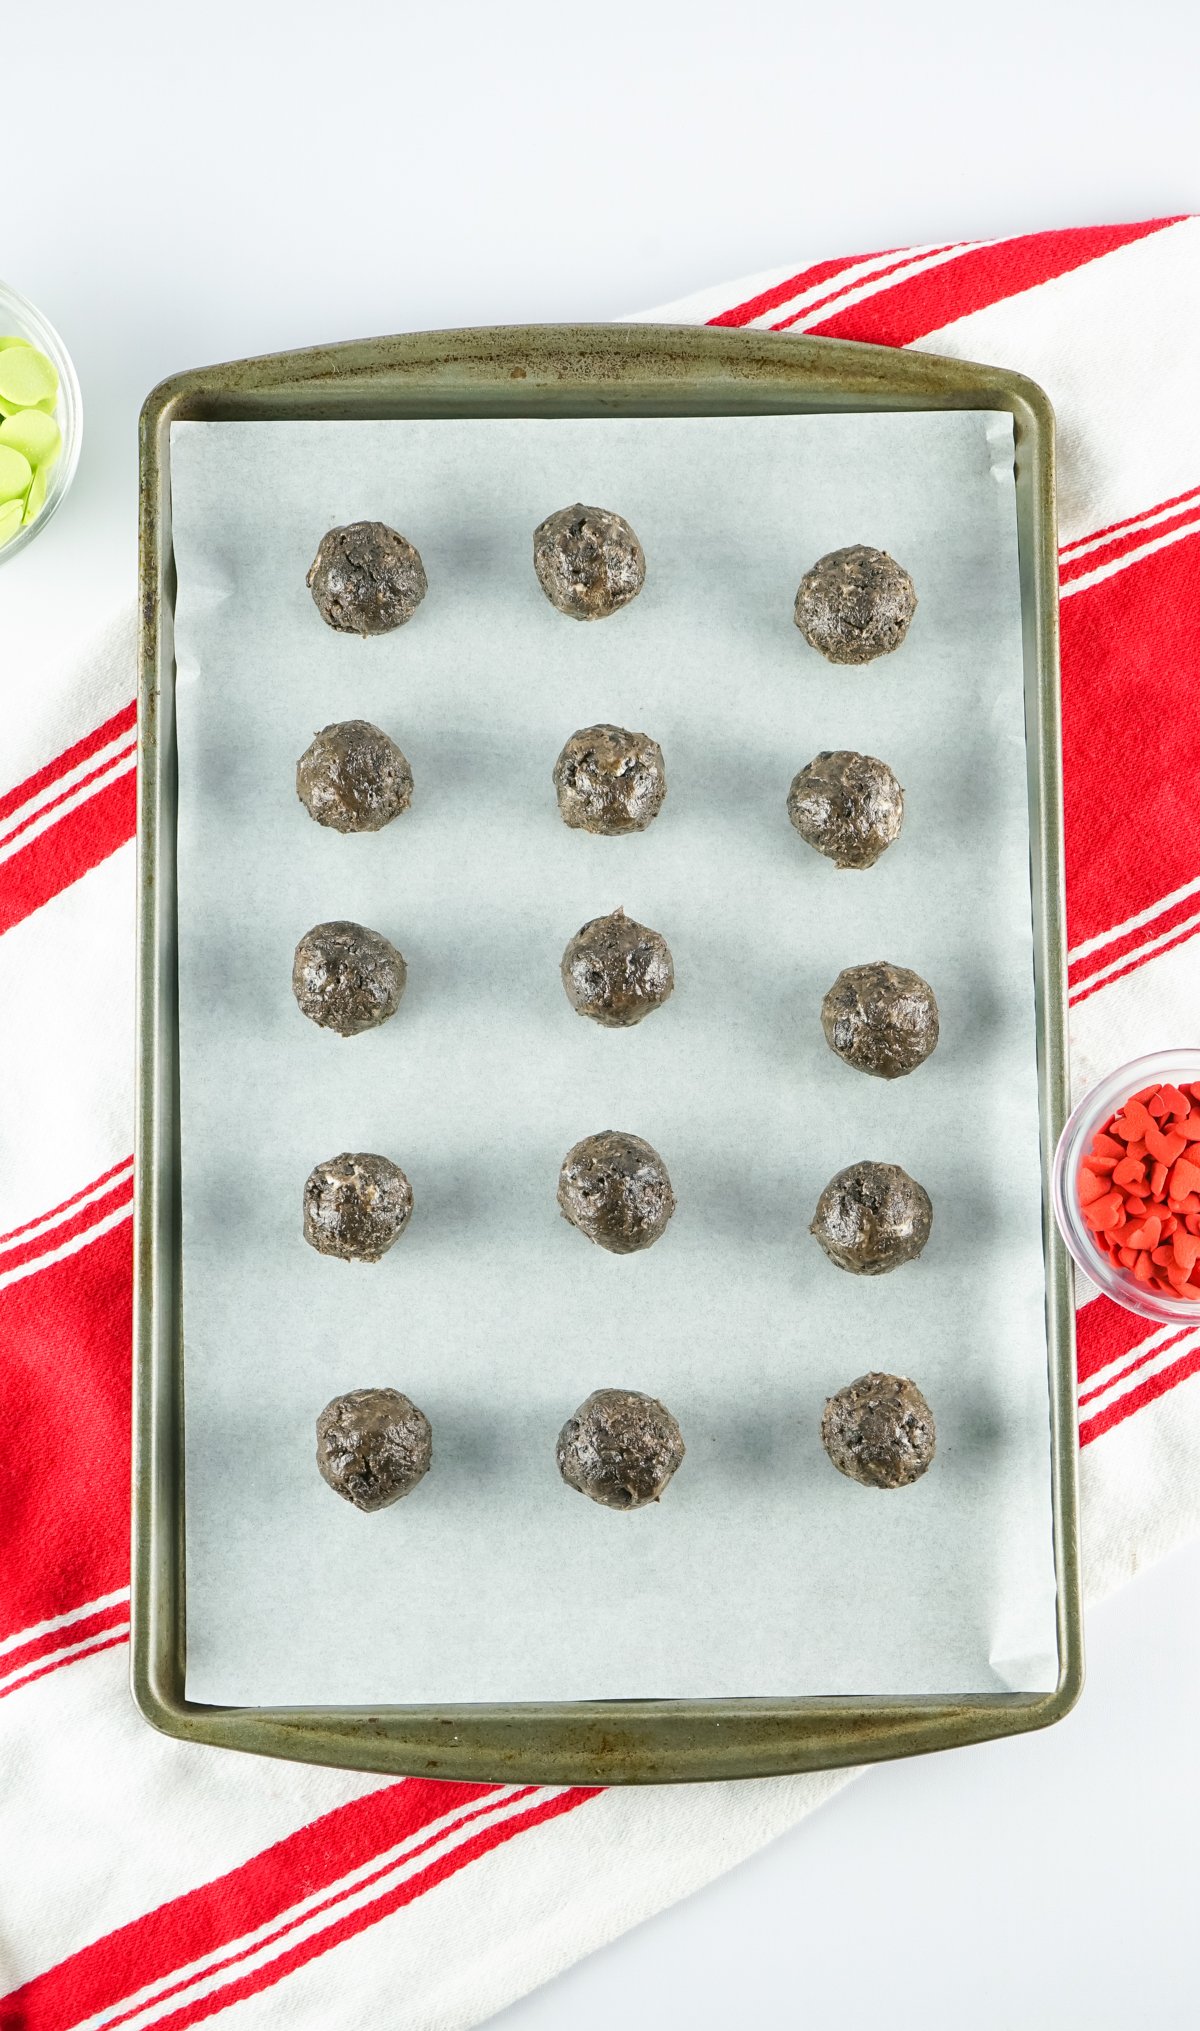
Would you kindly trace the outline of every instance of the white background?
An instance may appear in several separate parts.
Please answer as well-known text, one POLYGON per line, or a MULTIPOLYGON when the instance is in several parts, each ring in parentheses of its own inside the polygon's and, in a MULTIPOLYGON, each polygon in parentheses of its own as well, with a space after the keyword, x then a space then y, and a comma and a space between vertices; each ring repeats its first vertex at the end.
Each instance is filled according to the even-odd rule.
MULTIPOLYGON (((83 384, 87 433, 77 486, 50 531, 0 572, 0 686, 51 685, 68 649, 133 592, 137 406, 153 381, 176 368, 282 346, 418 326, 621 315, 734 275, 838 253, 1200 209, 1196 108, 1200 15, 1192 0, 966 4, 747 7, 652 0, 614 10, 615 36, 596 6, 330 5, 330 0, 66 0, 35 34, 45 63, 4 88, 6 199, 0 218, 0 274, 36 301, 65 334, 83 384)), ((937 2031, 1121 2031, 1194 2025, 1195 1837, 1200 1801, 1194 1706, 1200 1667, 1200 1546, 1143 1578, 1091 1619, 1089 1685, 1077 1714, 1048 1735, 872 1773, 767 1853, 507 2012, 504 2031, 596 2031, 628 2016, 716 2031, 733 2017, 766 2027, 874 2025, 871 1968, 898 1976, 887 2021, 937 2031)))

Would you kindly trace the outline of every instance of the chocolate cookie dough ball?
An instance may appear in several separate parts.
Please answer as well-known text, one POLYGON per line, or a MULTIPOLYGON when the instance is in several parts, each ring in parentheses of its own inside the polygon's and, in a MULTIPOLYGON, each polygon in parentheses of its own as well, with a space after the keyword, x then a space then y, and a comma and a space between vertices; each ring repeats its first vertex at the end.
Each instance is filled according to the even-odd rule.
POLYGON ((432 1436, 429 1421, 407 1396, 391 1388, 361 1388, 333 1399, 318 1416, 316 1461, 321 1476, 333 1490, 365 1513, 382 1509, 410 1494, 429 1469, 432 1456, 432 1436))
POLYGON ((872 1372, 845 1386, 826 1401, 821 1424, 822 1444, 837 1471, 867 1487, 892 1489, 909 1485, 924 1475, 934 1458, 936 1434, 933 1415, 922 1393, 911 1380, 892 1375, 872 1372))
POLYGON ((586 1137, 570 1150, 561 1167, 557 1195, 560 1211, 585 1237, 611 1253, 628 1254, 647 1249, 662 1236, 677 1204, 663 1159, 648 1142, 632 1134, 610 1130, 586 1137))
POLYGON ((560 970, 567 997, 575 1011, 606 1027, 629 1028, 662 1006, 674 990, 672 954, 661 934, 627 917, 622 907, 610 914, 587 922, 565 948, 560 970))
POLYGON ((303 1195, 304 1237, 316 1251, 346 1261, 379 1262, 405 1230, 413 1211, 414 1197, 407 1175, 387 1157, 372 1153, 345 1153, 316 1165, 305 1183, 303 1195))
POLYGON ((786 800, 791 825, 809 845, 843 869, 870 869, 899 836, 903 822, 904 793, 891 768, 878 759, 852 751, 823 751, 794 777, 786 800))
POLYGON ((292 977, 293 992, 302 1013, 319 1026, 332 1029, 342 1037, 350 1037, 380 1025, 395 1014, 405 990, 407 973, 403 956, 383 935, 354 922, 339 920, 314 926, 296 946, 292 977))
POLYGON ((377 832, 410 806, 413 790, 412 772, 404 753, 386 733, 366 720, 351 720, 326 726, 315 737, 296 765, 296 784, 298 797, 315 822, 342 833, 377 832))
POLYGON ((635 532, 619 514, 577 503, 548 516, 535 531, 533 542, 534 567, 543 592, 557 611, 582 622, 610 616, 637 596, 645 580, 645 557, 635 532))
POLYGON ((849 1065, 872 1076, 893 1079, 911 1073, 927 1059, 938 1044, 939 1014, 933 990, 919 974, 884 961, 844 969, 823 999, 821 1014, 823 1031, 830 1048, 849 1065))
POLYGON ((427 592, 427 579, 419 552, 404 536, 381 522, 358 522, 330 529, 322 539, 306 580, 321 616, 333 630, 365 637, 389 632, 410 620, 427 592))
POLYGON ((863 665, 900 647, 916 610, 917 600, 911 577, 888 553, 860 544, 830 552, 819 560, 802 578, 795 600, 795 623, 809 644, 833 664, 863 665))
POLYGON ((601 1389, 592 1393, 562 1428, 557 1439, 556 1456, 560 1473, 567 1485, 605 1507, 630 1511, 658 1501, 684 1457, 685 1447, 677 1421, 659 1400, 639 1392, 618 1389, 601 1389))
POLYGON ((662 749, 647 735, 604 723, 579 730, 568 739, 555 764, 553 776, 561 816, 568 826, 598 835, 615 836, 644 831, 658 814, 668 792, 662 749))
POLYGON ((862 1275, 881 1275, 919 1256, 930 1236, 933 1206, 925 1190, 898 1165, 861 1161, 837 1173, 821 1193, 810 1229, 831 1261, 843 1270, 862 1275))

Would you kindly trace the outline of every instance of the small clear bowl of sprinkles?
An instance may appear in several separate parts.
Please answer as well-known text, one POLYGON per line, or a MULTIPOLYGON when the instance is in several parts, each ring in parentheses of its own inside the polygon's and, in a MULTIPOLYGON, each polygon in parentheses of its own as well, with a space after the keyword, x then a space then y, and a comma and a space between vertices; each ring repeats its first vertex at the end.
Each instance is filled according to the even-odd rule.
POLYGON ((1200 1322, 1200 1049, 1181 1048, 1130 1061, 1099 1082, 1075 1108, 1061 1135, 1052 1171, 1055 1217, 1074 1260, 1100 1290, 1126 1309, 1155 1320, 1200 1322))
POLYGON ((0 280, 0 565, 12 558, 46 526, 69 489, 77 467, 82 437, 82 401, 72 361, 59 335, 34 305, 0 280))

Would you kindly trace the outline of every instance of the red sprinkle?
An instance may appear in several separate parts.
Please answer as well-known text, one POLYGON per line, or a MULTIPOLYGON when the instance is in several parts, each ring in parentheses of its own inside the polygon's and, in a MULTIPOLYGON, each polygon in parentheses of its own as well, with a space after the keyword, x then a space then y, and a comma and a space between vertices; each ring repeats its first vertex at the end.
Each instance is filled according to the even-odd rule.
POLYGON ((1169 1166, 1182 1156, 1188 1145, 1186 1139, 1181 1135, 1174 1132, 1164 1134, 1159 1128, 1154 1127, 1147 1132, 1146 1139, 1147 1150, 1150 1157, 1169 1166))
POLYGON ((1077 1186, 1080 1208, 1096 1245, 1120 1271, 1171 1296, 1200 1300, 1200 1116, 1200 1081, 1179 1086, 1169 1082, 1148 1086, 1135 1093, 1101 1125, 1081 1163, 1077 1186))
POLYGON ((1086 1206, 1084 1210, 1084 1216, 1088 1225, 1095 1229, 1103 1229, 1115 1227, 1122 1219, 1124 1203, 1122 1195, 1118 1192, 1113 1192, 1086 1206))
POLYGON ((1173 1166, 1169 1183, 1170 1194, 1177 1198, 1184 1198, 1190 1193, 1200 1191, 1200 1168, 1188 1159, 1181 1157, 1173 1166))
POLYGON ((1154 1121, 1141 1101, 1135 1097, 1128 1101, 1122 1114, 1115 1117, 1111 1125, 1113 1134, 1128 1143, 1145 1138, 1147 1131, 1155 1127, 1154 1121))

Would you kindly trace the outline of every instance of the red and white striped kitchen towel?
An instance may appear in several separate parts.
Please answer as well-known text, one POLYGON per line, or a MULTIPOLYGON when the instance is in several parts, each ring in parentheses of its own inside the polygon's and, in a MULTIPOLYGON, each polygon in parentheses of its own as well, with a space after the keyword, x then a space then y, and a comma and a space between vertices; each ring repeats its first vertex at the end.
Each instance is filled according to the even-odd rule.
MULTIPOLYGON (((352 2031, 371 2013, 421 2031, 473 2025, 610 1937, 698 1886, 801 1818, 845 1780, 840 1774, 647 1793, 390 1782, 182 1746, 152 1733, 127 1695, 133 845, 133 622, 124 621, 50 704, 15 690, 5 701, 12 787, 0 791, 0 1161, 0 1981, 7 2031, 180 2027, 224 2010, 245 2031, 273 2025, 352 2031)), ((1190 705, 1200 688, 1200 429, 1190 356, 1200 320, 1200 220, 1176 219, 830 259, 707 292, 655 315, 912 346, 1020 368, 1048 388, 1059 418, 1072 1049, 1077 1086, 1138 1051, 1197 1039, 1200 998, 1200 721, 1190 705)), ((1200 1479, 1200 1328, 1157 1328, 1082 1290, 1079 1411, 1087 1584, 1093 1598, 1198 1527, 1200 1479)))

